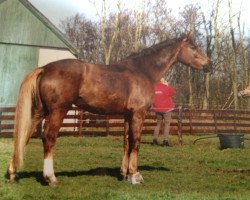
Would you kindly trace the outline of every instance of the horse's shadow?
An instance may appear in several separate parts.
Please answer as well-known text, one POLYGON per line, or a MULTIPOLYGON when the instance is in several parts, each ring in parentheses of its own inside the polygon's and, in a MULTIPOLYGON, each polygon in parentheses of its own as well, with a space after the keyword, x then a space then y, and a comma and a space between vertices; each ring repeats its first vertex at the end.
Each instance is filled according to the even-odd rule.
MULTIPOLYGON (((58 177, 62 176, 63 177, 69 177, 88 176, 108 176, 115 177, 119 180, 122 180, 122 178, 120 174, 120 168, 116 167, 112 168, 108 167, 99 167, 94 169, 79 171, 63 171, 55 173, 56 176, 58 177)), ((35 177, 37 182, 39 182, 43 185, 47 185, 47 184, 44 179, 42 173, 43 175, 42 171, 34 171, 30 172, 19 172, 17 175, 17 182, 22 179, 30 178, 35 177)), ((162 171, 170 171, 170 169, 165 167, 157 167, 145 165, 143 166, 139 166, 139 170, 142 171, 155 171, 153 170, 162 171)))

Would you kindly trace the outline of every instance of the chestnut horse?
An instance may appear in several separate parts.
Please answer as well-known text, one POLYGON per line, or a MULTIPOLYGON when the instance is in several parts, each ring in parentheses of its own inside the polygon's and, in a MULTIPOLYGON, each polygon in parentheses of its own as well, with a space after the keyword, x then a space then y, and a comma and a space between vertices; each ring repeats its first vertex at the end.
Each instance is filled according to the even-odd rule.
POLYGON ((154 84, 160 80, 172 64, 180 62, 195 68, 200 69, 207 68, 210 64, 210 59, 199 50, 188 34, 178 39, 167 40, 151 47, 147 48, 139 53, 134 54, 115 64, 111 65, 105 65, 88 63, 74 59, 69 59, 57 61, 35 69, 26 76, 21 85, 16 105, 14 153, 7 171, 11 182, 15 181, 17 168, 21 165, 23 160, 24 148, 36 127, 43 119, 46 119, 42 138, 44 150, 44 162, 43 175, 46 181, 52 185, 57 185, 57 180, 54 172, 53 163, 53 148, 55 144, 61 124, 66 114, 73 104, 84 110, 95 113, 104 114, 123 114, 125 119, 124 138, 124 153, 120 172, 124 179, 134 184, 138 184, 143 182, 143 178, 138 171, 138 153, 140 144, 143 122, 147 111, 151 106, 154 93, 154 84))

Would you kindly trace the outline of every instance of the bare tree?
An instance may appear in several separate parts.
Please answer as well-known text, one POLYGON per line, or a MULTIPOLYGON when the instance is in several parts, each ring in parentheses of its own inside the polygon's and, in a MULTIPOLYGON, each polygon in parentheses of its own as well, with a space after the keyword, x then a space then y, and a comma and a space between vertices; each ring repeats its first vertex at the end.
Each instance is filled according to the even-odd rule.
POLYGON ((101 42, 104 53, 104 63, 106 64, 110 64, 110 61, 114 46, 117 40, 118 36, 119 32, 120 34, 121 15, 121 7, 120 1, 117 1, 117 10, 115 15, 114 16, 110 15, 110 19, 114 18, 114 20, 111 20, 107 21, 107 13, 106 0, 103 0, 102 7, 102 12, 100 16, 101 18, 101 42))
POLYGON ((237 48, 235 38, 235 36, 233 24, 233 13, 232 0, 230 0, 228 1, 229 5, 229 19, 230 29, 231 39, 233 51, 232 58, 232 63, 233 61, 231 68, 232 66, 232 86, 234 101, 234 108, 237 109, 238 109, 238 95, 237 97, 238 92, 238 88, 237 69, 237 48))
POLYGON ((98 29, 97 24, 89 20, 83 15, 76 14, 75 16, 70 17, 65 20, 61 22, 60 26, 64 31, 69 40, 74 43, 79 50, 82 57, 82 59, 84 59, 90 62, 95 62, 97 61, 97 57, 96 53, 97 49, 96 48, 98 45, 100 39, 98 36, 98 29))
MULTIPOLYGON (((239 34, 239 61, 241 66, 240 73, 241 81, 239 81, 239 85, 243 88, 247 87, 249 83, 249 77, 248 60, 247 51, 246 49, 244 40, 245 36, 244 28, 244 24, 243 23, 243 28, 241 28, 241 12, 240 10, 237 20, 237 22, 239 34)), ((250 99, 248 98, 247 97, 246 101, 240 102, 238 103, 243 103, 242 107, 249 107, 250 103, 250 99)))

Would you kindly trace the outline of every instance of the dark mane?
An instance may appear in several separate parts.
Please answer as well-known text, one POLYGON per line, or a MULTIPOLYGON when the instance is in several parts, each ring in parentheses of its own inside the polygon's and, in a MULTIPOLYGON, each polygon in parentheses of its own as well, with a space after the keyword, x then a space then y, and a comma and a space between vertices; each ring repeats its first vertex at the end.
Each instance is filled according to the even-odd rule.
POLYGON ((166 40, 161 42, 153 45, 140 51, 141 52, 134 52, 125 58, 125 59, 129 59, 139 57, 148 55, 152 53, 157 52, 161 50, 167 46, 171 46, 176 43, 177 40, 178 42, 178 39, 168 39, 166 40))
MULTIPOLYGON (((160 51, 168 46, 171 46, 175 44, 179 41, 183 39, 187 35, 183 35, 183 36, 177 39, 176 38, 172 39, 168 39, 159 43, 153 45, 140 51, 141 52, 134 52, 130 54, 130 55, 125 58, 125 60, 128 59, 140 57, 149 55, 149 54, 160 51)), ((189 38, 189 40, 190 44, 196 47, 194 40, 189 38)))
POLYGON ((123 65, 116 64, 112 64, 110 65, 105 65, 106 70, 109 70, 115 72, 123 72, 128 68, 123 65))

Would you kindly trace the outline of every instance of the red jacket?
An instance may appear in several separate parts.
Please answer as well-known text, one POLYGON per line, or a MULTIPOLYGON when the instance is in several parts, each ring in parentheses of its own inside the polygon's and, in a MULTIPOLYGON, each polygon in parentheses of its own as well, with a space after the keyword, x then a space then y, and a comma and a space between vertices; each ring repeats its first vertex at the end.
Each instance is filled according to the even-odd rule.
POLYGON ((172 87, 168 85, 166 85, 162 83, 158 83, 154 85, 155 89, 155 94, 153 104, 153 108, 155 112, 167 112, 173 109, 175 106, 172 100, 172 98, 176 93, 175 89, 172 87))

